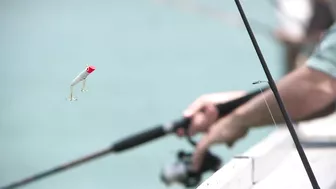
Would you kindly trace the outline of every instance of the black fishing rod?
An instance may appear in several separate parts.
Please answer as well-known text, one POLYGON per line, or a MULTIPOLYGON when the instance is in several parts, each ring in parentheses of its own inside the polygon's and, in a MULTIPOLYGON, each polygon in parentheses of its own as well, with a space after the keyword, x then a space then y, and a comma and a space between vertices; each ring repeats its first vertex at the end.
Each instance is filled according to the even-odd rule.
POLYGON ((306 156, 302 146, 299 140, 290 117, 288 114, 286 109, 279 94, 278 90, 270 72, 258 44, 253 32, 250 26, 244 11, 239 0, 235 0, 236 5, 243 21, 252 43, 257 54, 264 71, 267 77, 269 85, 276 99, 283 116, 286 124, 291 135, 297 150, 302 162, 305 169, 310 180, 311 184, 314 189, 320 189, 320 188, 306 156))
MULTIPOLYGON (((162 137, 166 135, 171 133, 175 133, 178 129, 182 128, 187 129, 190 123, 190 118, 181 118, 177 120, 167 124, 159 125, 153 128, 138 133, 125 138, 111 145, 111 146, 80 158, 60 165, 42 172, 32 175, 21 180, 16 181, 6 186, 0 187, 0 189, 12 189, 24 186, 60 172, 67 170, 96 159, 100 158, 109 154, 113 154, 121 152, 162 137)), ((243 104, 261 92, 259 89, 244 96, 228 102, 227 103, 219 104, 216 107, 219 113, 219 118, 224 116, 228 114, 234 110, 234 109, 243 104)))

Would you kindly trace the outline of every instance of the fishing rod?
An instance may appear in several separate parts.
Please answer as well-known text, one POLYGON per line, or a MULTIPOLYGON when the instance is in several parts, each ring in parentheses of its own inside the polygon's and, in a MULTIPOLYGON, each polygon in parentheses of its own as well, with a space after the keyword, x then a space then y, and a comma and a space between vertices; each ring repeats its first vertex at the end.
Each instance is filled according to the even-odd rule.
MULTIPOLYGON (((96 159, 100 158, 109 154, 115 154, 135 147, 148 142, 153 141, 166 135, 171 133, 175 133, 179 128, 188 129, 191 119, 184 117, 167 124, 163 124, 132 135, 120 140, 108 147, 72 161, 70 161, 52 168, 36 174, 32 175, 20 180, 14 182, 0 188, 1 189, 13 189, 24 186, 31 183, 35 182, 39 180, 67 170, 96 159)), ((244 96, 231 101, 225 103, 219 104, 216 107, 218 111, 218 118, 222 117, 228 114, 234 110, 234 109, 248 101, 252 98, 260 93, 260 89, 255 91, 251 92, 244 96)))
POLYGON ((320 189, 319 185, 316 179, 313 171, 306 156, 302 146, 299 140, 290 117, 288 114, 286 109, 279 94, 278 90, 275 83, 269 70, 266 62, 259 47, 258 43, 250 26, 247 18, 239 0, 235 0, 236 5, 239 12, 243 21, 251 41, 257 54, 264 71, 267 77, 269 85, 276 99, 283 116, 286 124, 291 135, 297 150, 310 181, 313 188, 314 189, 320 189))

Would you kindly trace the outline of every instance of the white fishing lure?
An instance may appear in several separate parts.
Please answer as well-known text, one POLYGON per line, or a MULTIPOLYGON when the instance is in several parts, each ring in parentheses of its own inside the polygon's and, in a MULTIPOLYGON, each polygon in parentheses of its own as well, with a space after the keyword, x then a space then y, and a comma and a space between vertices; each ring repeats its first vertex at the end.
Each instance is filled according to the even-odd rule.
POLYGON ((96 68, 93 66, 87 66, 84 70, 75 77, 71 83, 70 88, 70 95, 69 100, 71 101, 76 100, 78 99, 73 96, 73 87, 80 82, 84 83, 83 84, 81 90, 83 92, 87 91, 86 88, 86 80, 88 76, 89 75, 94 71, 95 71, 96 68))

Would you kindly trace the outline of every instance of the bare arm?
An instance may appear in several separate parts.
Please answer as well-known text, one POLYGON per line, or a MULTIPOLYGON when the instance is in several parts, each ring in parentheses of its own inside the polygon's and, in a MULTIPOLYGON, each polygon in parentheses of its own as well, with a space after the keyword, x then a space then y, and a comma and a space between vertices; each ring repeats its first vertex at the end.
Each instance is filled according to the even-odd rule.
MULTIPOLYGON (((247 133, 249 128, 273 124, 273 121, 265 102, 264 97, 266 100, 274 118, 277 123, 283 122, 283 117, 272 91, 268 90, 261 95, 258 95, 246 103, 239 107, 233 112, 225 117, 221 118, 215 122, 209 127, 204 127, 203 129, 197 128, 195 124, 191 126, 199 132, 206 132, 198 143, 195 151, 193 155, 193 167, 197 170, 203 160, 204 154, 211 145, 217 143, 225 143, 229 146, 231 146, 240 138, 244 137, 247 133)), ((297 121, 302 120, 325 108, 334 101, 336 92, 336 79, 322 72, 309 68, 306 66, 302 66, 283 78, 277 85, 281 97, 289 114, 293 121, 297 121)), ((193 116, 193 120, 197 119, 193 116)), ((204 118, 205 113, 203 113, 204 118)))
POLYGON ((304 118, 303 120, 310 120, 326 116, 332 114, 330 113, 334 113, 336 109, 336 102, 332 102, 332 103, 327 106, 327 107, 320 111, 314 113, 304 118))
MULTIPOLYGON (((282 79, 277 85, 281 97, 289 114, 294 121, 299 121, 323 109, 329 105, 334 101, 336 92, 335 91, 336 80, 329 76, 323 73, 304 66, 303 66, 282 79)), ((233 115, 239 121, 240 125, 244 127, 260 126, 274 123, 265 103, 264 97, 265 98, 277 123, 283 122, 283 117, 277 103, 272 91, 268 90, 261 95, 259 95, 252 99, 241 107, 237 108, 233 115)))

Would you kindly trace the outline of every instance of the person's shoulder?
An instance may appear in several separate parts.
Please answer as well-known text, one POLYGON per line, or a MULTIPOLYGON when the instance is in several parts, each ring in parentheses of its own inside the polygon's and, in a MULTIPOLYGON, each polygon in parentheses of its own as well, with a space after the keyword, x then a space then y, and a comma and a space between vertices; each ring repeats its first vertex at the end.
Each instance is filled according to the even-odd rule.
POLYGON ((307 66, 314 69, 321 71, 336 78, 336 25, 334 24, 325 34, 322 39, 320 43, 317 47, 315 51, 308 60, 307 62, 307 66))
POLYGON ((335 46, 336 46, 336 24, 334 23, 324 34, 321 39, 321 41, 319 45, 317 47, 316 51, 319 52, 323 51, 327 49, 332 48, 335 46))

